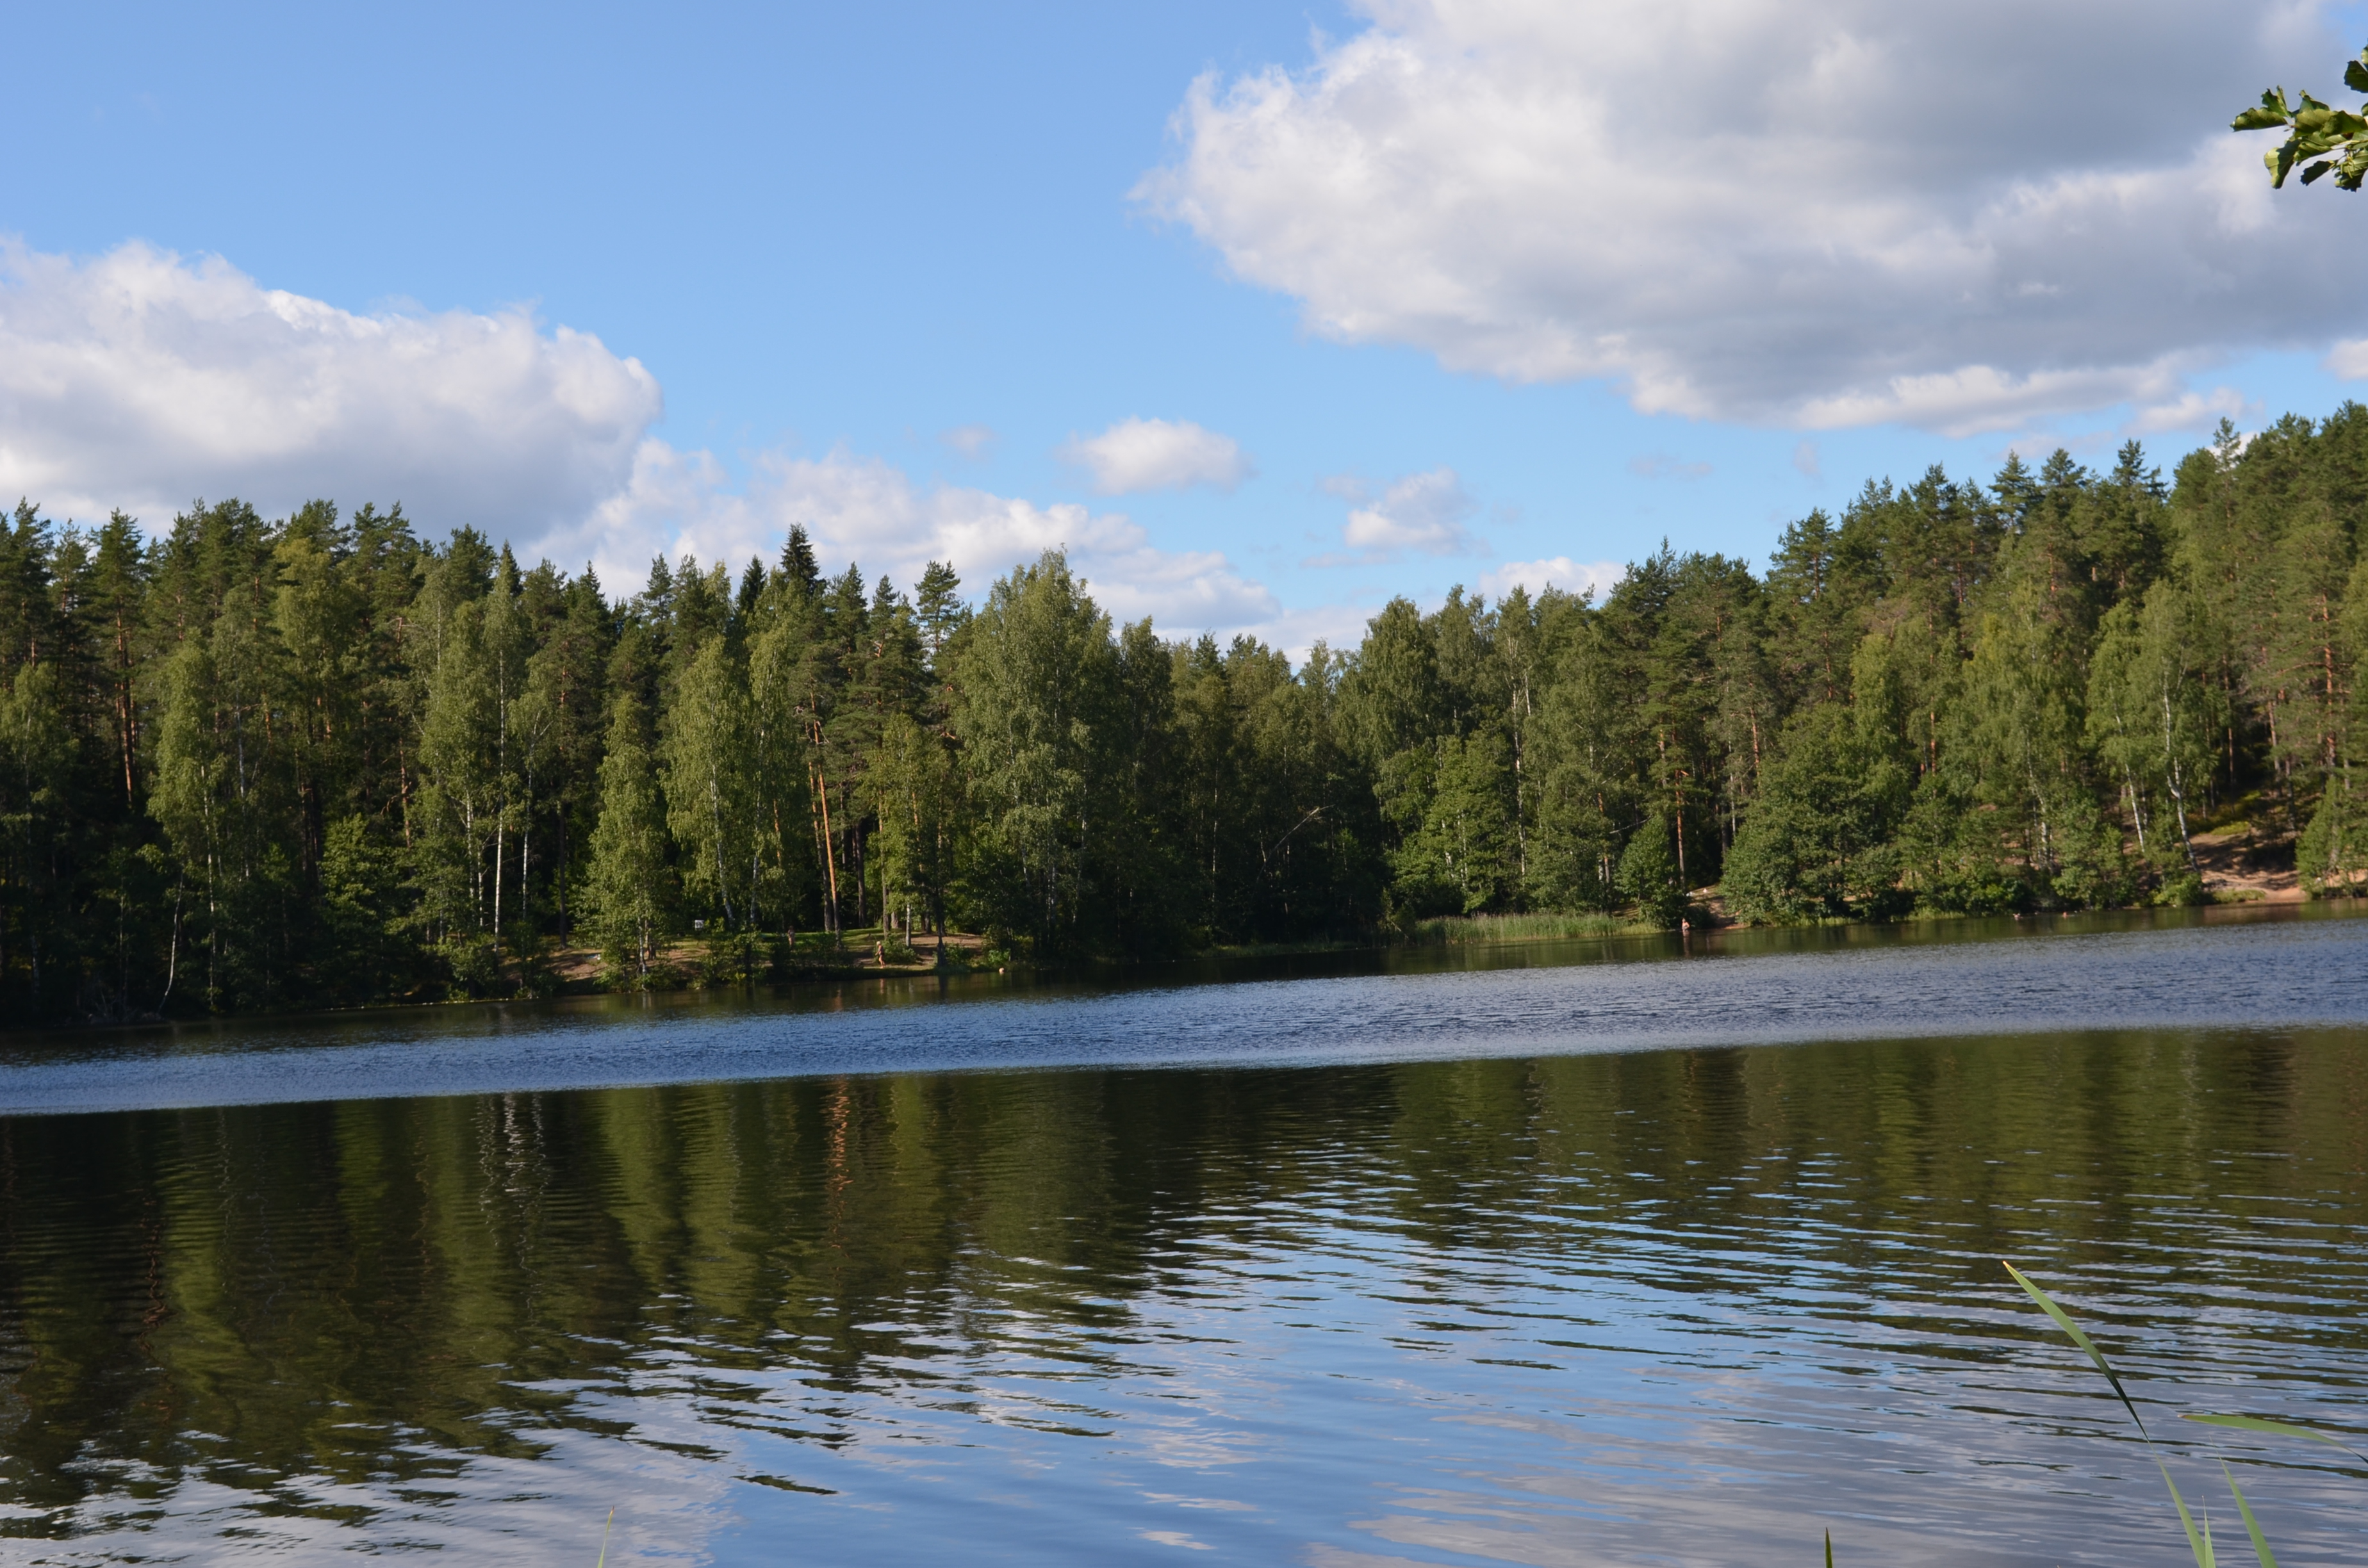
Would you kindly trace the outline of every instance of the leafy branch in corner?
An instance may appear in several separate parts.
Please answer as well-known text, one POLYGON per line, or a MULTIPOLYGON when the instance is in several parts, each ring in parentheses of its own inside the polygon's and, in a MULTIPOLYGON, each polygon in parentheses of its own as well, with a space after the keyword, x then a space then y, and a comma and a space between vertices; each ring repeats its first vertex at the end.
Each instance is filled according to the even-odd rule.
MULTIPOLYGON (((2308 159, 2300 178, 2307 186, 2333 170, 2339 188, 2358 191, 2368 176, 2368 105, 2359 113, 2336 108, 2303 92, 2299 108, 2290 108, 2282 86, 2263 92, 2260 106, 2244 110, 2231 122, 2232 131, 2244 131, 2285 128, 2291 132, 2284 143, 2264 154, 2264 163, 2272 174, 2272 188, 2281 188, 2295 165, 2308 159)), ((2368 95, 2368 50, 2346 64, 2344 85, 2368 95)))

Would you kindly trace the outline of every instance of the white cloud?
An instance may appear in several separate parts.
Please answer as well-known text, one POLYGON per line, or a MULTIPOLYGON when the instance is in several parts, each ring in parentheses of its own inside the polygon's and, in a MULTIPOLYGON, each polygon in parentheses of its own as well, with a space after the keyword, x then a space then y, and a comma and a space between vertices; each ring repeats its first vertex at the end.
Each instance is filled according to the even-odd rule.
POLYGON ((1822 480, 1821 456, 1817 442, 1804 437, 1795 447, 1792 460, 1794 468, 1812 482, 1822 480))
POLYGON ((1398 479, 1377 498, 1372 498, 1360 482, 1343 477, 1325 481, 1325 488, 1349 500, 1366 502, 1351 509, 1341 536, 1349 552, 1317 556, 1305 564, 1324 566, 1390 561, 1410 552, 1438 555, 1482 552, 1486 548, 1463 525, 1476 508, 1453 469, 1445 466, 1398 479))
POLYGON ((134 242, 86 261, 34 252, 17 242, 0 245, 0 493, 30 497, 54 516, 94 518, 119 506, 158 530, 194 497, 242 496, 276 514, 315 496, 402 504, 426 529, 472 524, 497 535, 534 531, 581 517, 629 479, 643 435, 663 411, 658 383, 635 359, 616 357, 597 337, 563 327, 546 333, 529 312, 358 314, 261 285, 218 257, 191 260, 134 242))
POLYGON ((1285 614, 1271 590, 1243 576, 1220 551, 1168 551, 1153 545, 1145 529, 1121 513, 1097 513, 1076 504, 1042 505, 974 488, 940 484, 923 488, 885 460, 838 450, 818 459, 775 452, 759 456, 745 490, 732 491, 719 465, 706 452, 682 453, 654 440, 645 445, 630 486, 596 513, 583 528, 540 546, 565 552, 570 544, 586 544, 612 594, 637 587, 651 552, 739 563, 753 554, 770 559, 791 525, 804 526, 826 568, 852 561, 871 579, 884 573, 907 590, 931 560, 953 563, 971 593, 1048 549, 1064 549, 1100 605, 1122 620, 1151 615, 1165 636, 1279 626, 1285 614))
POLYGON ((2319 346, 2368 313, 2342 267, 2294 267, 2294 256, 2346 254, 2357 214, 2328 191, 2271 193, 2259 160, 2267 139, 2226 133, 2225 118, 2272 82, 2332 88, 2330 66, 2349 51, 2308 0, 2236 7, 2215 0, 2006 0, 1971 7, 1850 0, 1355 0, 1370 24, 1344 40, 1319 40, 1311 67, 1199 80, 1178 113, 1178 158, 1138 185, 1137 199, 1193 229, 1245 279, 1299 298, 1311 328, 1342 341, 1415 344, 1447 365, 1520 381, 1611 377, 1641 410, 1824 427, 1899 421, 1954 436, 2121 403, 2175 403, 2189 374, 2219 357, 2257 347, 2319 346))
POLYGON ((2259 419, 2261 410, 2260 403, 2248 402, 2235 388, 2221 386, 2205 392, 2187 392, 2165 403, 2139 407, 2123 429, 2123 435, 2140 437, 2169 433, 2192 433, 2210 430, 2224 417, 2233 420, 2259 419))
MULTIPOLYGON (((51 516, 94 519, 120 506, 159 532, 191 498, 239 496, 277 516, 313 497, 403 504, 424 537, 466 524, 574 570, 590 562, 612 596, 634 592, 655 553, 731 562, 775 556, 791 524, 805 523, 826 563, 853 560, 909 587, 928 560, 952 561, 973 588, 1049 547, 1065 547, 1106 608, 1128 619, 1151 612, 1167 633, 1290 627, 1271 591, 1240 574, 1221 552, 1161 551, 1129 517, 941 485, 925 489, 879 459, 760 453, 744 486, 708 451, 682 451, 649 433, 663 411, 658 383, 640 364, 564 325, 547 331, 527 312, 359 314, 262 285, 219 258, 191 261, 134 243, 84 262, 0 244, 0 492, 31 498, 51 516)), ((993 432, 969 426, 945 436, 956 450, 983 451, 993 432)))
POLYGON ((1632 472, 1648 479, 1696 480, 1707 477, 1712 472, 1712 465, 1703 461, 1688 461, 1666 453, 1654 453, 1633 458, 1628 465, 1632 472))
POLYGON ((2368 379, 2368 337, 2339 341, 2325 358, 2325 367, 2331 374, 2345 380, 2368 379))
POLYGON ((2034 417, 2074 413, 2127 402, 2177 398, 2182 384, 2182 363, 2171 358, 2143 367, 2035 372, 2017 378, 1983 364, 1945 373, 1895 377, 1880 389, 1809 400, 1796 410, 1797 423, 1811 428, 1837 428, 1897 420, 1954 438, 2007 428, 2034 417))
POLYGON ((1624 567, 1615 562, 1577 562, 1566 555, 1525 562, 1508 562, 1482 575, 1478 585, 1489 597, 1501 599, 1517 585, 1534 597, 1549 585, 1572 594, 1592 593, 1600 601, 1624 574, 1624 567))
POLYGON ((1061 460, 1089 472, 1099 493, 1114 495, 1162 489, 1183 489, 1203 484, 1230 491, 1251 474, 1252 469, 1235 440, 1189 421, 1128 418, 1088 439, 1072 438, 1057 451, 1061 460))

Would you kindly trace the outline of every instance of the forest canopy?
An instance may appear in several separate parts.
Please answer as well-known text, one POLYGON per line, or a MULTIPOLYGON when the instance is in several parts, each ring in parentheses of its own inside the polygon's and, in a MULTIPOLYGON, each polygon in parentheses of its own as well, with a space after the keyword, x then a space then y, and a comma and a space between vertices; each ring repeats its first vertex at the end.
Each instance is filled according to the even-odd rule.
POLYGON ((18 1024, 511 994, 548 986, 552 952, 597 947, 611 985, 668 984, 691 948, 711 974, 764 975, 858 928, 910 943, 929 931, 970 930, 1011 961, 1145 958, 1239 944, 1366 940, 1441 913, 1621 911, 1671 926, 1702 899, 1759 922, 2117 905, 2201 897, 2192 835, 2235 801, 2293 840, 2306 887, 2348 892, 2368 864, 2368 777, 2354 778, 2368 580, 2357 546, 2368 497, 2368 408, 2350 403, 2321 423, 2291 415, 2247 442, 2228 426, 2164 479, 2134 442, 2100 472, 2059 451, 2035 471, 2013 457, 1985 484, 1932 471, 1785 528, 1766 565, 1661 547, 1599 602, 1556 590, 1386 605, 1352 651, 1316 646, 1300 665, 1250 637, 1166 639, 1147 620, 1116 625, 1055 551, 969 599, 943 564, 908 585, 823 570, 802 530, 768 562, 659 562, 631 598, 464 530, 429 540, 399 510, 315 502, 275 521, 235 500, 193 506, 152 537, 120 513, 96 528, 53 523, 28 502, 0 529, 0 1020, 18 1024))

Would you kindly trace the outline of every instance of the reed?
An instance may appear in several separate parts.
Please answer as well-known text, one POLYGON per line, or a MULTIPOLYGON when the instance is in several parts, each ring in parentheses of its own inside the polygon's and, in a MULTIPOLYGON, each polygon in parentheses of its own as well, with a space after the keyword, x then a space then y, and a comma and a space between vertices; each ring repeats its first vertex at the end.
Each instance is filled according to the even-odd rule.
MULTIPOLYGON (((2198 1568, 2218 1568, 2207 1511, 2200 1527, 2119 1377, 2095 1343, 2044 1290, 2009 1261, 2003 1264, 2009 1275, 2089 1358, 2107 1380, 2132 1419, 2163 1478, 2198 1568)), ((2241 1415, 2186 1413, 2182 1418, 2204 1425, 2331 1444, 2368 1464, 2368 1459, 2335 1437, 2299 1425, 2241 1415)), ((2246 1496, 2224 1460, 2222 1469, 2260 1568, 2277 1568, 2274 1554, 2246 1496)))
POLYGON ((1433 917, 1416 921, 1407 929, 1406 941, 1416 946, 1503 943, 1601 937, 1658 931, 1657 927, 1639 924, 1621 916, 1600 914, 1517 914, 1433 917))

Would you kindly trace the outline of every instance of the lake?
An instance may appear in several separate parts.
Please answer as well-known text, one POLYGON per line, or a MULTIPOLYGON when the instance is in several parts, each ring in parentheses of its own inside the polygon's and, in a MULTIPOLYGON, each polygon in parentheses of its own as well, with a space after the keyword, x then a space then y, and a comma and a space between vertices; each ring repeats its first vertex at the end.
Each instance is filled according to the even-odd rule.
POLYGON ((2180 1484, 2248 1562, 2219 1465, 2231 1464, 2288 1567, 2368 1558, 2368 1475, 2337 1450, 2196 1427, 2180 1411, 2246 1411, 2368 1432, 2368 922, 2317 906, 2276 919, 2161 915, 1354 954, 1034 984, 1005 977, 394 1013, 0 1040, 0 1562, 324 1562, 359 1553, 584 1567, 624 1563, 1815 1564, 1830 1528, 1838 1563, 2184 1562, 2159 1476, 2111 1391, 2003 1276, 2009 1256, 2055 1290, 2113 1356, 2180 1484))

